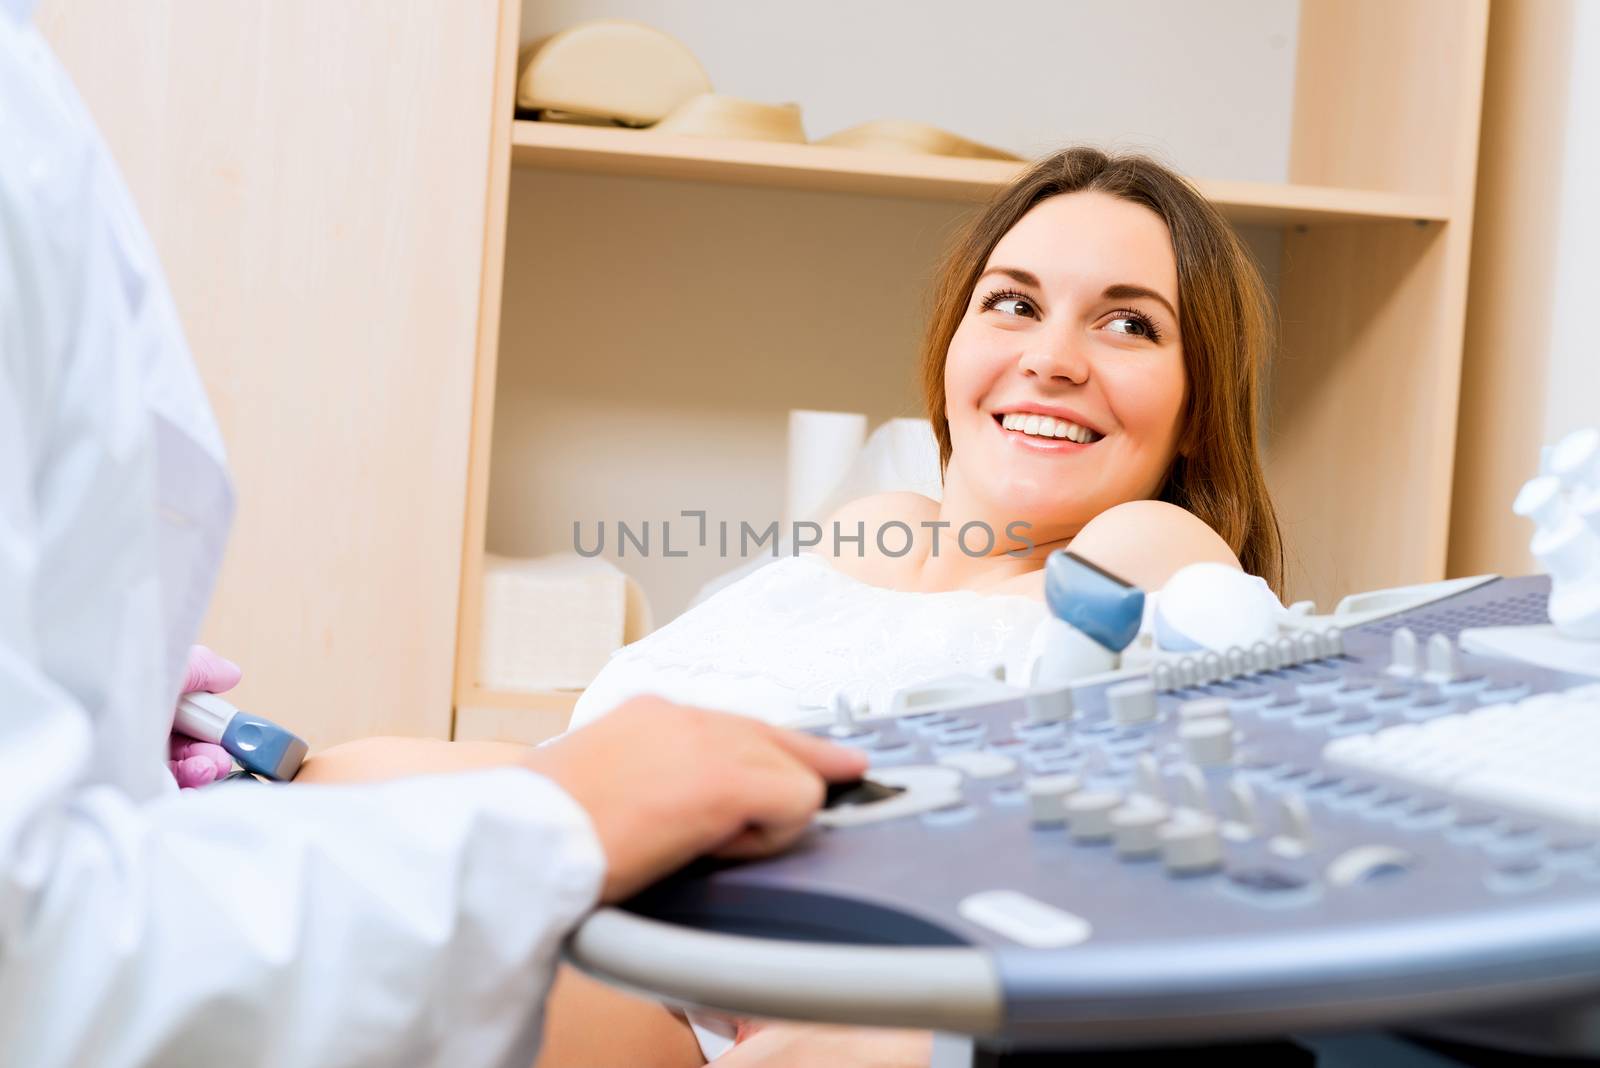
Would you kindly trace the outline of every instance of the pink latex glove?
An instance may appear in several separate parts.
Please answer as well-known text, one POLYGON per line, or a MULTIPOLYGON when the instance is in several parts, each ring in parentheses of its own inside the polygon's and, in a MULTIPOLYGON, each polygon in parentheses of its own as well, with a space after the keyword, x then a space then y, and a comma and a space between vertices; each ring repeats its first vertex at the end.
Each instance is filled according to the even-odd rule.
MULTIPOLYGON (((182 789, 204 786, 226 775, 233 769, 232 758, 218 745, 194 740, 174 732, 169 739, 169 768, 182 789)), ((194 645, 190 648, 185 678, 180 693, 198 692, 223 693, 238 685, 243 671, 235 664, 216 654, 205 646, 194 645)))

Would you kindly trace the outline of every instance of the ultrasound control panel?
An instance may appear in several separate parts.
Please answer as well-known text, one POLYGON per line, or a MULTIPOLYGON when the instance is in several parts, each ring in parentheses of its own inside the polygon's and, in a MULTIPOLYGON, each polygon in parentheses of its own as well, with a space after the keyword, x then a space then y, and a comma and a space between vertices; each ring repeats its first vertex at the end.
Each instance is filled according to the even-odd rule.
POLYGON ((1158 659, 1135 673, 1052 691, 1016 690, 993 678, 948 679, 904 691, 891 708, 864 715, 843 705, 825 735, 869 754, 868 784, 835 792, 814 833, 794 851, 756 864, 700 866, 588 921, 572 944, 574 958, 595 972, 682 1002, 750 1014, 933 1028, 1021 1046, 1069 1047, 1184 1042, 1430 1021, 1600 995, 1600 645, 1594 676, 1465 652, 1463 629, 1543 623, 1547 579, 1492 580, 1444 599, 1349 626, 1312 620, 1249 648, 1158 659))

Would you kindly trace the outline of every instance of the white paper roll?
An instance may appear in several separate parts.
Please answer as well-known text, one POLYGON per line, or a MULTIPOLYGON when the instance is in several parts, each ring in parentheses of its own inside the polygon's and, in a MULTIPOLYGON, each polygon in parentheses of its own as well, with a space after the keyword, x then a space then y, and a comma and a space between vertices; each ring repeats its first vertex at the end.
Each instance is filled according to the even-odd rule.
POLYGON ((793 410, 789 414, 785 519, 786 525, 798 521, 819 521, 826 517, 819 513, 851 468, 865 441, 868 417, 859 413, 793 410))

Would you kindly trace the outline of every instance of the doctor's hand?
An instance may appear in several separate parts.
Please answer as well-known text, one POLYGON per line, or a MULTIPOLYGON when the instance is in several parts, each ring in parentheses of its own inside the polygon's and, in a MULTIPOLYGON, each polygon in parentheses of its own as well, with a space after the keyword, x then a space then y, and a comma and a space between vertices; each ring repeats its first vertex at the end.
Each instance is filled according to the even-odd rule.
MULTIPOLYGON (((168 766, 181 788, 192 788, 206 785, 227 775, 233 767, 232 758, 218 745, 191 739, 174 732, 170 737, 168 766)), ((237 685, 242 675, 241 668, 202 645, 191 645, 185 675, 180 694, 198 692, 223 693, 237 685)))
POLYGON ((601 898, 621 900, 700 855, 751 857, 781 850, 801 836, 824 799, 826 782, 858 779, 868 767, 865 755, 807 735, 786 731, 746 717, 681 707, 656 698, 635 698, 597 721, 527 754, 525 765, 559 784, 590 814, 609 866, 601 898))

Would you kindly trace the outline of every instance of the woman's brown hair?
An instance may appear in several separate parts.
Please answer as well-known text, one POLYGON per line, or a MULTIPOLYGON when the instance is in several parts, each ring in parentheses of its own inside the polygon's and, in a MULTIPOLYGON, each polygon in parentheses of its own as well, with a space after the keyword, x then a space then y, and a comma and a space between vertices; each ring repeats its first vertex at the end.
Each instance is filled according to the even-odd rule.
POLYGON ((949 462, 952 447, 945 409, 944 369, 949 345, 966 312, 976 283, 998 241, 1036 204, 1058 195, 1092 190, 1143 205, 1163 219, 1170 231, 1178 275, 1183 359, 1189 382, 1180 438, 1184 443, 1156 497, 1189 510, 1215 530, 1232 549, 1247 572, 1262 576, 1281 596, 1284 562, 1280 531, 1260 461, 1257 437, 1259 378, 1274 342, 1268 293, 1253 262, 1228 223, 1184 178, 1141 155, 1112 155, 1087 147, 1072 147, 1042 159, 999 194, 959 237, 939 274, 922 359, 926 405, 940 449, 941 467, 949 462))

